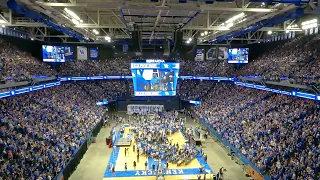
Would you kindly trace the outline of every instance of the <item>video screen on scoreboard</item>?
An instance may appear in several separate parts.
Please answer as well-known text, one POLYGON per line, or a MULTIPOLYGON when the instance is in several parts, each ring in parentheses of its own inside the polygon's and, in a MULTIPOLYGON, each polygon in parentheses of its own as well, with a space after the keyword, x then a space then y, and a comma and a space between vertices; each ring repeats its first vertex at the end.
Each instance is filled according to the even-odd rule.
POLYGON ((58 46, 44 45, 42 46, 43 62, 65 62, 65 51, 63 46, 58 46))
POLYGON ((250 48, 233 48, 228 50, 228 63, 232 63, 236 64, 238 63, 240 64, 244 63, 248 63, 249 49, 250 48))
POLYGON ((153 62, 155 63, 131 63, 131 69, 134 87, 134 96, 176 96, 176 89, 179 70, 180 65, 177 63, 153 62))

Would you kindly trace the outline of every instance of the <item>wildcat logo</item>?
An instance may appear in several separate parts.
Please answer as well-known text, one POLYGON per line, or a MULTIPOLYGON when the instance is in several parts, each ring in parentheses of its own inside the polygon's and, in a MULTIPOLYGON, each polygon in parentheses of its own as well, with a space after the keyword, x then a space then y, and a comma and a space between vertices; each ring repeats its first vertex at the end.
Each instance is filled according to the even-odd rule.
POLYGON ((84 55, 85 53, 86 52, 82 49, 79 50, 79 51, 81 55, 84 55))

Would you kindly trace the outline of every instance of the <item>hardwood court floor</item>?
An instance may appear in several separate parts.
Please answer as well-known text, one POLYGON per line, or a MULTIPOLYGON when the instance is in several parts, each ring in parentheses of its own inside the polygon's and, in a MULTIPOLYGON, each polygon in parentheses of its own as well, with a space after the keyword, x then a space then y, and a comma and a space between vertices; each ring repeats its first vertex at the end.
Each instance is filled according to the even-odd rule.
MULTIPOLYGON (((111 128, 107 127, 102 129, 98 135, 95 143, 91 144, 88 150, 75 171, 69 179, 72 180, 99 180, 104 179, 104 176, 106 169, 112 150, 108 148, 105 142, 105 138, 109 136, 111 128)), ((245 177, 242 169, 239 165, 235 164, 223 149, 212 139, 210 138, 205 142, 203 150, 207 153, 208 157, 208 163, 215 173, 221 167, 227 168, 227 172, 225 172, 224 177, 225 180, 248 180, 249 178, 245 177)), ((153 180, 156 176, 146 176, 142 178, 140 177, 115 177, 105 178, 105 180, 116 180, 133 179, 131 180, 140 179, 153 180)), ((195 179, 196 175, 191 176, 165 176, 169 179, 195 179)), ((193 122, 194 121, 189 118, 188 117, 186 125, 195 127, 197 124, 193 122)), ((132 147, 129 151, 129 158, 132 154, 132 147)), ((127 162, 129 166, 128 165, 128 169, 132 163, 127 162)), ((140 156, 140 162, 142 162, 142 156, 140 156)), ((124 112, 121 116, 125 117, 124 112)), ((124 150, 121 152, 124 153, 124 150)))
MULTIPOLYGON (((156 177, 155 172, 151 171, 152 167, 152 164, 157 165, 159 161, 150 157, 148 158, 144 155, 140 155, 139 162, 137 160, 137 152, 133 150, 133 144, 129 147, 130 146, 122 147, 118 147, 112 151, 112 154, 109 160, 109 164, 115 165, 116 174, 112 174, 108 168, 104 175, 104 179, 116 177, 125 177, 129 178, 138 176, 142 178, 151 177, 156 177), (135 169, 132 165, 135 160, 137 162, 137 166, 135 169), (145 162, 147 162, 149 166, 145 167, 145 162), (127 170, 125 170, 125 163, 127 163, 127 170), (126 154, 125 151, 126 147, 128 150, 126 154)), ((173 175, 176 176, 181 176, 178 178, 183 179, 189 175, 198 175, 199 171, 200 164, 203 165, 209 176, 212 172, 212 170, 199 154, 198 156, 187 165, 182 164, 180 167, 175 164, 169 163, 169 169, 165 173, 165 177, 173 175)), ((173 143, 178 143, 181 148, 186 141, 184 137, 179 131, 167 137, 170 141, 171 139, 173 143)), ((127 137, 131 136, 135 140, 135 134, 129 131, 129 125, 124 124, 125 129, 124 132, 123 137, 127 137)), ((166 161, 162 160, 163 168, 166 161)), ((117 138, 121 138, 119 132, 117 138)))
MULTIPOLYGON (((139 158, 139 163, 137 163, 137 165, 136 169, 134 169, 133 164, 134 161, 138 162, 137 161, 137 151, 133 152, 133 143, 135 142, 134 134, 133 137, 133 142, 130 147, 120 147, 120 149, 115 169, 118 171, 123 171, 125 170, 124 166, 127 161, 128 167, 128 171, 132 170, 145 170, 145 166, 144 165, 145 161, 149 161, 148 160, 145 155, 140 155, 139 158), (125 148, 129 148, 128 152, 125 157, 125 148)), ((175 164, 169 163, 169 167, 173 169, 182 169, 193 168, 197 168, 201 167, 197 159, 193 159, 188 165, 185 165, 177 167, 177 164, 175 164)), ((185 141, 186 141, 183 136, 180 132, 177 132, 167 138, 170 140, 172 139, 173 144, 179 143, 180 148, 185 141)), ((130 133, 127 127, 124 132, 124 137, 125 137, 130 133)))
MULTIPOLYGON (((197 179, 197 175, 185 175, 183 176, 165 176, 165 179, 168 180, 188 180, 195 179, 193 180, 197 179)), ((103 178, 103 180, 123 180, 127 179, 132 180, 141 180, 142 178, 140 177, 133 177, 127 178, 129 177, 114 177, 110 178, 103 178)), ((149 177, 144 177, 143 176, 143 180, 156 180, 156 177, 155 176, 151 176, 149 177)), ((209 179, 208 177, 209 177, 208 175, 207 178, 205 179, 209 179)), ((202 177, 203 179, 203 176, 202 177)))

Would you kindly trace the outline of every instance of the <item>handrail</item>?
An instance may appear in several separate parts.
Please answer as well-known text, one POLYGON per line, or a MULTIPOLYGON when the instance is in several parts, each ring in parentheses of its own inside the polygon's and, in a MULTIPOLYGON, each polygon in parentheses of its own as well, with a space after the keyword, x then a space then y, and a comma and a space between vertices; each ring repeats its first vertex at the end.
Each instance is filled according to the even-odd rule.
POLYGON ((258 168, 251 162, 236 148, 227 141, 223 139, 223 137, 214 130, 211 127, 205 120, 201 118, 194 112, 193 111, 193 115, 195 115, 198 120, 199 118, 199 120, 204 126, 208 128, 208 129, 211 133, 213 135, 221 142, 225 145, 224 146, 228 147, 236 154, 240 157, 239 159, 246 165, 250 165, 254 170, 263 176, 265 180, 271 180, 271 178, 263 173, 262 174, 259 168, 258 168))

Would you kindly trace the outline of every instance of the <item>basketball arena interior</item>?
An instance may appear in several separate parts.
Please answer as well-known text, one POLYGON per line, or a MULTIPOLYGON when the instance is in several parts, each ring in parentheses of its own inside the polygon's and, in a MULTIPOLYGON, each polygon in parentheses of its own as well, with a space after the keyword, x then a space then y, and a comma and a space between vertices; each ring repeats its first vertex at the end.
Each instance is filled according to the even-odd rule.
POLYGON ((320 180, 320 35, 319 30, 320 0, 4 0, 0 4, 0 180, 197 180, 320 180))

